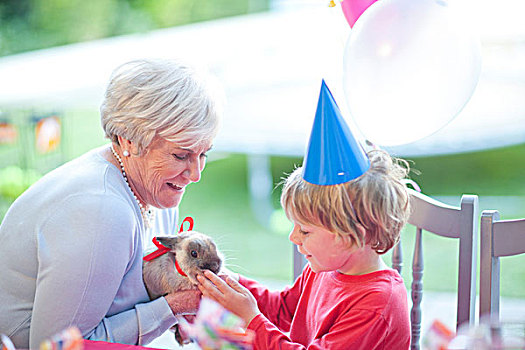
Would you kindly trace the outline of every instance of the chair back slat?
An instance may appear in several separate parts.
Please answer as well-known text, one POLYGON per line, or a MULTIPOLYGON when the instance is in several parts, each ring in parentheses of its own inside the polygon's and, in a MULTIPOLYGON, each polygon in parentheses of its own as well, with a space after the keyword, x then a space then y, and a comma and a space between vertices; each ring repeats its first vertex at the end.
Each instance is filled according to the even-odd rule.
POLYGON ((461 199, 460 208, 461 208, 460 227, 458 269, 458 294, 457 317, 457 327, 467 321, 472 325, 475 319, 476 286, 477 282, 477 266, 479 231, 479 216, 478 197, 474 195, 463 195, 461 199))
POLYGON ((525 253, 525 219, 521 219, 519 220, 510 220, 500 221, 495 224, 493 228, 493 235, 498 238, 493 241, 493 252, 494 256, 502 257, 503 256, 511 256, 525 253))
POLYGON ((423 259, 422 230, 417 227, 412 266, 412 275, 413 277, 411 285, 411 296, 412 300, 411 319, 411 328, 412 332, 411 347, 412 350, 419 350, 420 337, 421 333, 421 303, 423 295, 423 285, 422 281, 424 264, 423 259))
POLYGON ((393 248, 392 257, 392 268, 393 268, 398 271, 399 274, 401 274, 403 266, 403 257, 402 246, 399 241, 398 245, 397 243, 393 248))
MULTIPOLYGON (((419 349, 421 326, 421 303, 423 296, 422 280, 423 274, 423 246, 422 241, 424 232, 450 238, 459 239, 458 266, 457 318, 456 323, 457 329, 463 322, 473 323, 475 319, 477 251, 478 197, 474 195, 462 195, 460 206, 456 207, 445 204, 414 190, 409 190, 412 210, 408 222, 416 228, 415 246, 413 254, 411 291, 412 303, 411 316, 412 338, 411 349, 419 349)), ((402 245, 398 243, 392 254, 392 267, 399 270, 403 264, 402 248, 396 249, 402 245)))
POLYGON ((495 323, 499 322, 500 287, 500 256, 507 256, 517 255, 525 253, 525 219, 513 220, 500 220, 500 216, 498 210, 484 210, 481 216, 480 235, 481 233, 480 254, 480 299, 479 308, 480 320, 486 321, 487 317, 491 323, 495 323))
POLYGON ((458 238, 461 231, 460 220, 461 213, 460 208, 450 206, 435 200, 416 191, 411 190, 411 206, 413 210, 409 219, 409 223, 426 231, 434 233, 438 235, 453 238, 458 238))

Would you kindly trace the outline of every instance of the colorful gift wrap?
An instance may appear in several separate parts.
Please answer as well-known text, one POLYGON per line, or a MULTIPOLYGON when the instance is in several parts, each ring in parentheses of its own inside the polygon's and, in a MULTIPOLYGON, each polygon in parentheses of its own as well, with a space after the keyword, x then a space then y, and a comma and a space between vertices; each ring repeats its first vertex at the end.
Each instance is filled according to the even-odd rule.
POLYGON ((423 349, 428 350, 444 350, 448 349, 448 345, 450 341, 454 338, 455 334, 453 331, 448 328, 445 324, 438 320, 434 320, 425 336, 423 340, 423 349))
POLYGON ((70 327, 55 335, 50 339, 43 341, 40 345, 40 350, 83 350, 84 346, 83 338, 80 330, 76 327, 70 327))
POLYGON ((181 331, 200 346, 204 350, 248 350, 252 349, 254 334, 251 330, 244 330, 244 322, 238 317, 224 308, 216 302, 207 298, 202 298, 197 315, 193 323, 189 323, 181 318, 180 325, 181 331))
POLYGON ((1 334, 0 337, 1 345, 0 349, 3 350, 15 350, 15 347, 10 338, 3 334, 1 334))
MULTIPOLYGON (((49 339, 44 340, 40 345, 40 350, 84 350, 84 341, 81 333, 78 328, 73 326, 68 328, 53 336, 49 339)), ((16 350, 11 340, 5 335, 1 333, 1 350, 16 350)))

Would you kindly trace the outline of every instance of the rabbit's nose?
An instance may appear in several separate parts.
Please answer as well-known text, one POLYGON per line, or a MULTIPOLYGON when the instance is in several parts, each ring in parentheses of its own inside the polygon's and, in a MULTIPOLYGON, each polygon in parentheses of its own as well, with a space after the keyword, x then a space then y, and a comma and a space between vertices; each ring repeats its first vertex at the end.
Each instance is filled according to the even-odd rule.
POLYGON ((199 267, 203 270, 209 270, 215 273, 218 273, 220 269, 221 265, 221 260, 219 259, 209 262, 206 262, 199 267))

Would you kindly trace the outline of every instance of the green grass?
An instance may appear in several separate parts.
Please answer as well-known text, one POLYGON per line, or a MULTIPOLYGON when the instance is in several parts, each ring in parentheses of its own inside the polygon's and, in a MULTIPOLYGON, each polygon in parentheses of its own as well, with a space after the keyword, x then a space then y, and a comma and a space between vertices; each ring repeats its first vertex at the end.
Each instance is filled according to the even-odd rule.
MULTIPOLYGON (((286 236, 291 225, 281 219, 271 230, 258 224, 251 209, 246 174, 246 155, 236 154, 210 162, 204 171, 200 182, 189 186, 180 207, 181 217, 192 216, 195 220, 195 229, 209 234, 215 238, 227 258, 227 264, 233 270, 254 277, 290 281, 292 277, 292 247, 286 236)), ((425 193, 434 196, 451 195, 456 206, 462 193, 478 194, 482 203, 485 196, 520 196, 525 199, 525 187, 522 182, 525 177, 525 162, 521 161, 525 152, 525 144, 506 148, 474 153, 411 159, 413 168, 418 170, 420 174, 412 174, 412 178, 419 183, 425 193)), ((454 291, 457 284, 457 244, 456 240, 423 235, 425 271, 423 281, 425 290, 454 291)), ((98 114, 94 111, 75 110, 65 113, 63 159, 70 159, 106 142, 100 127, 98 114)), ((502 258, 501 292, 503 296, 525 297, 525 256, 502 258)), ((50 167, 57 166, 53 162, 40 160, 31 151, 31 147, 17 150, 5 146, 0 148, 1 166, 5 166, 6 162, 19 163, 21 153, 27 152, 31 153, 27 158, 37 165, 50 167)), ((279 183, 284 173, 289 173, 302 162, 302 158, 272 157, 271 162, 274 184, 279 183)), ((403 232, 402 244, 406 261, 403 273, 404 281, 410 281, 410 254, 413 249, 413 229, 409 227, 403 232)), ((504 218, 525 216, 525 207, 517 207, 501 213, 504 218)), ((274 208, 279 209, 280 186, 272 192, 272 201, 274 208)), ((4 215, 9 203, 0 200, 0 218, 4 215)), ((385 255, 385 262, 390 263, 390 252, 385 255)))
MULTIPOLYGON (((463 193, 472 193, 480 196, 489 195, 505 196, 510 195, 514 196, 518 195, 525 196, 524 182, 525 178, 525 144, 479 152, 431 157, 412 158, 414 169, 419 170, 421 174, 412 176, 415 181, 419 183, 423 192, 438 195, 457 195, 463 193)), ((523 215, 525 216, 525 209, 523 215)))

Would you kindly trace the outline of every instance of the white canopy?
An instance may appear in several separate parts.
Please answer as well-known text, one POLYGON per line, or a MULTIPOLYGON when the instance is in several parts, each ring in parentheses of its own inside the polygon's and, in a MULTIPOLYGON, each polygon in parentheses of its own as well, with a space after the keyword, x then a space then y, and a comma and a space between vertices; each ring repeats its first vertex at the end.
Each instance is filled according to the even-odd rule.
MULTIPOLYGON (((325 78, 345 115, 347 115, 341 85, 342 59, 345 39, 350 31, 343 18, 324 4, 303 9, 293 8, 288 11, 272 12, 229 18, 150 32, 71 45, 0 58, 0 110, 30 106, 44 110, 76 106, 98 109, 111 71, 120 64, 135 58, 156 57, 183 57, 205 67, 215 75, 224 87, 227 101, 223 126, 215 144, 214 150, 258 154, 303 155, 314 116, 321 79, 325 78)), ((402 156, 428 155, 463 152, 497 147, 525 142, 525 28, 516 29, 508 16, 499 20, 501 27, 496 26, 497 9, 487 7, 487 17, 492 19, 491 28, 482 34, 483 54, 483 70, 479 84, 471 100, 457 118, 435 134, 412 144, 388 148, 392 153, 402 156)))

